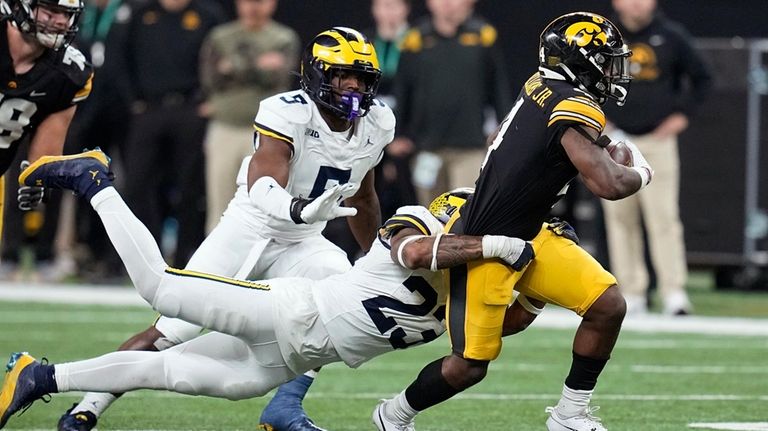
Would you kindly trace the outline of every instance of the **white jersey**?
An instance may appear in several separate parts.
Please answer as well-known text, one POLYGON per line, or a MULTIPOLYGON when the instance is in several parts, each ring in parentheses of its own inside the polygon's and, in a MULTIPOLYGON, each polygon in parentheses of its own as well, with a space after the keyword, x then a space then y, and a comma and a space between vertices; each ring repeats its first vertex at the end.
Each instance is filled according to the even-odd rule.
POLYGON ((400 208, 397 213, 384 224, 369 253, 357 261, 351 270, 343 274, 334 275, 313 284, 313 295, 319 311, 319 316, 326 328, 338 356, 350 367, 356 367, 376 356, 394 350, 432 341, 445 331, 444 321, 447 292, 443 287, 441 273, 424 270, 412 271, 393 262, 390 253, 389 237, 399 228, 414 227, 429 236, 443 231, 443 226, 423 207, 411 206, 400 208))
MULTIPOLYGON (((355 121, 353 132, 333 132, 322 117, 316 105, 303 90, 298 90, 279 94, 261 101, 255 121, 256 137, 253 145, 258 148, 260 135, 265 135, 281 140, 292 148, 288 181, 285 190, 294 197, 315 198, 332 185, 349 183, 355 185, 344 197, 348 197, 356 193, 364 177, 381 159, 384 148, 394 137, 395 118, 390 108, 378 100, 374 101, 367 115, 355 121)), ((247 214, 245 223, 261 232, 263 236, 280 240, 297 241, 312 235, 319 235, 327 223, 302 224, 298 225, 289 220, 278 220, 263 213, 250 203, 247 191, 248 157, 244 160, 237 178, 238 188, 233 204, 245 210, 247 214)))

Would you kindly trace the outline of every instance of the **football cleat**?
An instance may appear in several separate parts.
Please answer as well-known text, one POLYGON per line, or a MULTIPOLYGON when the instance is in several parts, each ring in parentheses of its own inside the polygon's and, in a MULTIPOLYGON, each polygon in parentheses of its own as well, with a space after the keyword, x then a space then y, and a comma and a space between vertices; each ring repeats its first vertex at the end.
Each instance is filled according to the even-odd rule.
POLYGON ((76 403, 62 415, 57 426, 57 431, 90 431, 97 425, 97 418, 95 414, 89 411, 81 411, 74 413, 71 412, 78 404, 76 403))
POLYGON ((35 368, 46 366, 36 360, 26 352, 12 354, 6 366, 6 374, 0 394, 0 428, 4 427, 11 415, 22 409, 25 410, 31 406, 34 401, 41 399, 48 402, 44 397, 48 394, 35 379, 35 368))
POLYGON ((602 424, 600 418, 593 415, 600 408, 597 406, 589 406, 580 414, 572 417, 566 418, 561 417, 558 413, 556 407, 547 407, 545 412, 550 413, 546 423, 548 431, 608 431, 602 424))
POLYGON ((284 420, 279 418, 272 423, 268 422, 265 422, 264 416, 260 419, 261 423, 257 426, 257 430, 262 431, 328 431, 316 426, 311 419, 310 420, 302 410, 301 416, 284 420))
POLYGON ((71 190, 89 199, 99 191, 111 185, 113 176, 109 171, 110 159, 99 148, 74 155, 62 156, 44 156, 34 162, 19 175, 19 186, 45 187, 71 190))
POLYGON ((384 410, 384 404, 389 400, 381 400, 376 406, 372 414, 372 421, 379 431, 415 431, 415 426, 413 422, 403 423, 391 418, 387 417, 384 410))

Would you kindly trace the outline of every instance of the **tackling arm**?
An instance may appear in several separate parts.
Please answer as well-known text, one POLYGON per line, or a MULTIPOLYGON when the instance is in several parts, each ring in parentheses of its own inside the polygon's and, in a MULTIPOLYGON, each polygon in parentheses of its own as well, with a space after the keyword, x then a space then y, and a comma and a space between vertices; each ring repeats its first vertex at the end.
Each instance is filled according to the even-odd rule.
POLYGON ((361 183, 361 187, 356 194, 345 200, 345 204, 349 207, 356 208, 358 212, 356 216, 348 218, 349 227, 362 250, 367 253, 370 249, 373 242, 376 238, 377 227, 381 225, 381 213, 379 201, 374 186, 374 171, 372 168, 366 175, 361 183))
MULTIPOLYGON (((584 136, 572 128, 567 128, 561 139, 561 143, 571 161, 583 178, 587 188, 599 197, 610 200, 618 200, 633 194, 649 183, 653 172, 647 164, 638 164, 639 160, 635 160, 635 167, 626 167, 615 163, 606 150, 590 141, 584 136)), ((583 128, 584 131, 596 140, 598 136, 598 132, 590 128, 583 128)), ((634 156, 638 155, 642 160, 642 156, 636 148, 632 150, 634 156)))
POLYGON ((473 261, 491 258, 499 258, 515 270, 520 272, 534 257, 533 249, 530 244, 520 239, 501 236, 488 235, 484 236, 454 235, 444 235, 424 236, 418 230, 411 228, 404 228, 395 234, 390 241, 391 249, 391 257, 393 261, 405 267, 413 270, 422 268, 433 270, 448 268, 473 261))

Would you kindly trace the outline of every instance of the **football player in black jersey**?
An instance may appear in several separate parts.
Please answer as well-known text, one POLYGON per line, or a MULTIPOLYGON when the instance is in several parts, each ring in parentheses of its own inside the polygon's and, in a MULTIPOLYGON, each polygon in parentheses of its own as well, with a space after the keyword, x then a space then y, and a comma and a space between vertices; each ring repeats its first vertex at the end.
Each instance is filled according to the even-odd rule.
MULTIPOLYGON (((75 113, 76 105, 87 98, 90 92, 93 72, 82 53, 69 45, 78 30, 77 21, 83 6, 82 0, 0 0, 0 21, 3 29, 0 33, 0 175, 5 173, 14 159, 20 144, 29 138, 28 160, 33 161, 44 155, 60 155, 62 151, 68 128, 75 113)), ((29 209, 35 206, 42 197, 42 188, 26 187, 19 191, 19 204, 22 209, 29 209)), ((0 183, 0 204, 4 188, 0 183)))
POLYGON ((612 200, 624 198, 646 186, 652 177, 652 169, 633 144, 628 143, 634 163, 629 167, 615 163, 605 148, 611 140, 601 135, 606 122, 601 107, 609 98, 621 105, 627 96, 629 80, 627 66, 630 53, 616 27, 606 19, 595 14, 580 12, 557 17, 541 34, 539 70, 525 83, 513 107, 493 136, 474 193, 461 208, 453 212, 447 227, 453 234, 502 234, 529 240, 536 257, 524 271, 516 272, 497 261, 488 260, 451 269, 447 324, 452 344, 452 355, 437 360, 426 366, 412 384, 394 399, 384 401, 375 408, 373 419, 379 430, 411 430, 416 413, 443 401, 482 380, 486 374, 488 365, 500 352, 504 312, 512 300, 512 286, 537 306, 552 303, 574 311, 583 318, 573 343, 573 361, 559 404, 550 410, 547 426, 550 431, 579 430, 601 431, 605 429, 588 405, 596 382, 614 347, 625 312, 625 303, 617 287, 615 278, 577 244, 575 233, 564 223, 545 223, 551 208, 565 193, 570 182, 579 174, 593 194, 612 200))

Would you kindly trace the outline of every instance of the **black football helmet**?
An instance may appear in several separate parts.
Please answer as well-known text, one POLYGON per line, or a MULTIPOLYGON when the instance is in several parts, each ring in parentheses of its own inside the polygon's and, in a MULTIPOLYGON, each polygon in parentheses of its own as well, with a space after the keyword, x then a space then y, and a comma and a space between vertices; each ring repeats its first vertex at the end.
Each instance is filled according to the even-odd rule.
POLYGON ((83 0, 10 0, 13 20, 21 32, 33 36, 42 46, 57 50, 70 44, 78 31, 78 21, 83 9, 83 0), (63 30, 55 29, 37 19, 40 14, 39 7, 52 11, 66 14, 69 18, 67 28, 63 30))
POLYGON ((575 12, 558 17, 545 28, 540 37, 540 68, 546 77, 546 71, 553 71, 565 77, 565 79, 596 97, 601 104, 610 98, 616 100, 617 105, 623 105, 627 95, 631 78, 628 69, 628 59, 631 53, 617 27, 607 19, 599 15, 586 12, 575 12))
POLYGON ((342 118, 349 120, 365 116, 369 110, 377 91, 381 73, 374 47, 363 34, 356 30, 344 27, 335 27, 317 35, 304 51, 301 62, 301 87, 316 103, 342 118), (334 74, 342 70, 351 71, 362 76, 366 87, 363 93, 341 94, 335 91, 332 84, 334 74))

